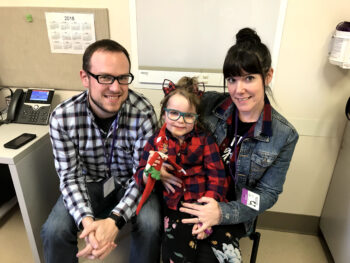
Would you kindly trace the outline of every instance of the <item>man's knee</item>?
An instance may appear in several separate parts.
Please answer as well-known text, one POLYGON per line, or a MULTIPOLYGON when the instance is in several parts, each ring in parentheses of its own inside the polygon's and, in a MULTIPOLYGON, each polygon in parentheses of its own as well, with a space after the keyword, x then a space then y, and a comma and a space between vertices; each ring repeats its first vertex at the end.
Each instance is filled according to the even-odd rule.
POLYGON ((44 242, 47 240, 54 241, 65 240, 65 241, 77 239, 77 228, 71 225, 71 223, 66 220, 59 220, 58 218, 55 220, 49 220, 53 218, 49 218, 42 227, 41 232, 41 236, 44 242))
POLYGON ((63 205, 63 201, 59 199, 50 214, 46 221, 42 227, 41 232, 41 236, 44 242, 47 240, 53 241, 58 240, 71 240, 77 236, 78 228, 77 228, 73 219, 63 205))
POLYGON ((159 198, 154 193, 150 195, 150 196, 146 203, 143 206, 140 212, 137 217, 137 223, 138 227, 142 232, 151 233, 155 233, 159 232, 161 223, 161 212, 159 198))
POLYGON ((77 232, 78 230, 72 217, 67 217, 65 213, 61 214, 55 213, 58 211, 54 209, 53 210, 46 221, 42 227, 40 234, 42 238, 45 262, 78 262, 76 255, 78 250, 77 243, 77 232))

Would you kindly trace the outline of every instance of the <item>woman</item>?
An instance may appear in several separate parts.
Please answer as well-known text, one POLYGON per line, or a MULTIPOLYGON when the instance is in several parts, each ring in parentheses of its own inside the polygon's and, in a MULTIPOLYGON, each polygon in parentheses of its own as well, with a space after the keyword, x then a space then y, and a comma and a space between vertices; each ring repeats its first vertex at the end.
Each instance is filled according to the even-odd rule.
MULTIPOLYGON (((193 224, 201 221, 203 225, 192 233, 196 235, 210 227, 229 225, 236 229, 236 240, 250 232, 256 216, 275 204, 282 189, 298 137, 298 133, 292 125, 271 106, 267 96, 270 90, 268 86, 272 79, 271 56, 267 47, 262 43, 256 32, 248 28, 243 28, 236 34, 236 44, 229 49, 224 62, 223 71, 229 95, 215 92, 206 92, 202 98, 203 111, 201 113, 203 120, 216 139, 230 180, 229 192, 227 198, 230 202, 219 202, 211 198, 203 197, 198 200, 198 204, 184 203, 180 210, 193 216, 182 220, 183 223, 193 224)), ((218 255, 215 250, 214 253, 220 262, 228 262, 224 255, 218 255)), ((204 239, 201 245, 206 246, 204 239)))

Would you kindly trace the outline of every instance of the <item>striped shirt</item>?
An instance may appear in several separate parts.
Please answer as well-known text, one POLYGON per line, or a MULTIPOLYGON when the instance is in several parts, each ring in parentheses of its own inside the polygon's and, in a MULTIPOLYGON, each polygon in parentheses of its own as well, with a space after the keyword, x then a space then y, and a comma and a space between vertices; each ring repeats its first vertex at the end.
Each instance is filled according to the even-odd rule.
POLYGON ((88 98, 88 90, 65 101, 56 107, 50 118, 50 134, 53 150, 56 170, 60 179, 60 187, 65 205, 79 227, 83 218, 87 216, 94 217, 89 198, 86 183, 93 182, 100 182, 113 175, 115 183, 120 185, 126 189, 124 196, 112 211, 124 217, 126 223, 135 213, 140 194, 132 175, 136 172, 143 149, 148 139, 154 132, 157 126, 156 114, 150 102, 143 96, 129 89, 129 94, 119 111, 107 134, 102 137, 103 131, 97 126, 94 116, 89 107, 88 98), (113 140, 113 129, 117 120, 116 135, 110 168, 110 173, 107 164, 113 140))

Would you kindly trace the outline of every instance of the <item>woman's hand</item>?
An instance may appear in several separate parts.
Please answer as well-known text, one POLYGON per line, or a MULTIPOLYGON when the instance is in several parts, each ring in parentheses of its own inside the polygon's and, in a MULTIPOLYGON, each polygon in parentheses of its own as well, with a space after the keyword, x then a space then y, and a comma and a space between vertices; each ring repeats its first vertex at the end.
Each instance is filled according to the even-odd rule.
POLYGON ((203 205, 191 203, 183 203, 180 209, 181 212, 184 212, 189 214, 195 216, 195 218, 182 219, 182 223, 189 224, 196 224, 203 223, 199 228, 193 230, 192 234, 196 235, 211 227, 220 223, 221 215, 221 210, 218 203, 215 199, 208 197, 203 197, 198 200, 199 203, 203 203, 203 205))
POLYGON ((161 180, 165 188, 168 193, 170 192, 174 193, 175 191, 173 185, 180 187, 182 186, 182 180, 171 173, 174 169, 172 165, 165 163, 163 163, 163 164, 160 171, 161 173, 161 180))

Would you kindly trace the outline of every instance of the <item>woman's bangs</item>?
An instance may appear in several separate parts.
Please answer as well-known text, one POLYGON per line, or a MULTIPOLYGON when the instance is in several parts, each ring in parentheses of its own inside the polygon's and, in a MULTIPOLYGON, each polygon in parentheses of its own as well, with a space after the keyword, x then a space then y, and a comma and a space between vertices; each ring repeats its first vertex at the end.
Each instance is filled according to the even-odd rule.
POLYGON ((243 51, 239 52, 237 52, 226 58, 223 69, 224 77, 225 78, 232 76, 241 76, 247 73, 254 74, 262 74, 260 64, 258 59, 254 53, 247 52, 243 51))

